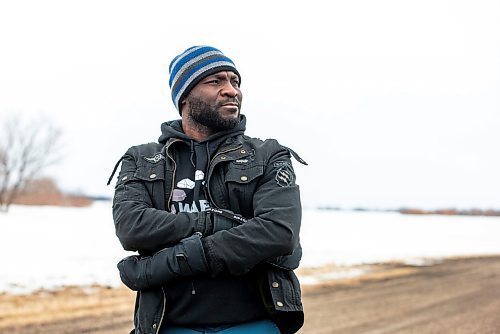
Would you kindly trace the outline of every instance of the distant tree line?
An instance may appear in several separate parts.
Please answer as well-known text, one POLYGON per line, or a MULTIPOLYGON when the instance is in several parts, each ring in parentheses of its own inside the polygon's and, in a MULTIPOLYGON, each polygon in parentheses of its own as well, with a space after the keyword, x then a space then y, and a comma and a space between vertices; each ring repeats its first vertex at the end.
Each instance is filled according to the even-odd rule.
POLYGON ((48 178, 43 178, 34 179, 27 183, 23 190, 18 193, 13 202, 13 204, 28 205, 41 205, 64 206, 80 207, 89 206, 93 201, 93 199, 81 194, 71 194, 63 192, 58 186, 55 180, 48 178))
POLYGON ((450 208, 430 210, 426 210, 411 208, 404 208, 397 210, 403 214, 425 214, 448 215, 456 215, 479 216, 500 216, 500 210, 490 209, 458 209, 450 208))
MULTIPOLYGON (((449 208, 430 210, 414 208, 387 209, 378 209, 362 208, 358 207, 356 208, 350 209, 347 211, 370 212, 398 212, 402 214, 428 215, 432 214, 439 215, 457 215, 480 216, 500 216, 500 210, 494 209, 461 209, 449 208)), ((321 206, 317 208, 320 210, 343 211, 344 209, 334 206, 321 206)))

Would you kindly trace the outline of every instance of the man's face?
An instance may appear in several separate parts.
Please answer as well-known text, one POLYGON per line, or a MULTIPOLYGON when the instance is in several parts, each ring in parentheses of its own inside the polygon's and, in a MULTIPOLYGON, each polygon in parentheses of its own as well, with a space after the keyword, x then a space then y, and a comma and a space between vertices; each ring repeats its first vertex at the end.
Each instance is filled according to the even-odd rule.
POLYGON ((217 131, 228 130, 234 128, 239 123, 239 119, 242 96, 239 86, 240 84, 238 76, 233 71, 221 71, 205 78, 198 83, 189 93, 184 101, 189 117, 196 122, 213 130, 217 131))

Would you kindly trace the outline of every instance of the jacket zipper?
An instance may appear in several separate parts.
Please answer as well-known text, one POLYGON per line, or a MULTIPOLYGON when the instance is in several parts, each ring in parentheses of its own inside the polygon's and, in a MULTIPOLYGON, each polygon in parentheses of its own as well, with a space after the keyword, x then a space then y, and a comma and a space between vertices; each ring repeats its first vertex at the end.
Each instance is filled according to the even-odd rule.
MULTIPOLYGON (((165 152, 167 157, 173 162, 174 167, 172 177, 172 185, 168 201, 167 202, 167 211, 169 210, 170 206, 170 202, 172 198, 173 194, 173 191, 175 187, 175 177, 177 164, 173 158, 169 153, 169 149, 171 145, 175 142, 181 140, 175 140, 171 142, 165 147, 165 152)), ((166 295, 163 287, 161 287, 162 292, 163 296, 163 306, 161 316, 158 324, 156 330, 156 334, 158 334, 162 324, 165 312, 166 306, 166 295)))
POLYGON ((170 204, 175 186, 175 177, 177 164, 176 163, 172 156, 170 156, 169 147, 175 142, 180 141, 182 140, 175 140, 168 144, 168 145, 166 148, 166 155, 173 163, 174 167, 172 175, 172 185, 170 191, 169 197, 167 203, 167 211, 171 210, 170 209, 170 204))
POLYGON ((162 286, 163 300, 163 307, 161 317, 156 329, 156 334, 158 334, 161 327, 162 322, 164 317, 166 306, 166 297, 165 292, 163 287, 162 286))

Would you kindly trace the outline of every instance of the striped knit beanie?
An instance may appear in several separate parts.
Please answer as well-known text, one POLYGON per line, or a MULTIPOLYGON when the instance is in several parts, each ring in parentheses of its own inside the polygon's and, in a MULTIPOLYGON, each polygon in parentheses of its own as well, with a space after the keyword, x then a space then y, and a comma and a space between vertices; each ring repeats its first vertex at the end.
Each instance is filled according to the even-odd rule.
POLYGON ((180 103, 193 87, 204 78, 220 71, 228 70, 237 74, 241 83, 241 77, 232 60, 225 56, 222 52, 215 48, 208 46, 196 46, 189 48, 174 58, 170 64, 169 69, 170 78, 169 81, 173 103, 180 113, 180 103))

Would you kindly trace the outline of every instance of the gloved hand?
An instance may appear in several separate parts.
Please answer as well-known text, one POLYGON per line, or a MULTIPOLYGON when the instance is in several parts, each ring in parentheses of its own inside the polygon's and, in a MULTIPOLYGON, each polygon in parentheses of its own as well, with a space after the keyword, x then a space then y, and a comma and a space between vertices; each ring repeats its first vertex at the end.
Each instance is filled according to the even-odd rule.
POLYGON ((208 273, 209 269, 201 241, 201 234, 196 233, 191 236, 182 240, 177 244, 172 247, 166 248, 158 252, 151 256, 143 257, 136 255, 130 256, 123 259, 119 262, 117 266, 119 270, 121 280, 126 286, 135 291, 164 285, 180 277, 187 277, 199 274, 208 273))
POLYGON ((229 210, 224 210, 211 208, 206 211, 199 213, 198 220, 198 225, 196 230, 206 236, 211 235, 219 231, 226 230, 239 225, 247 221, 246 219, 237 214, 236 214, 229 210))

